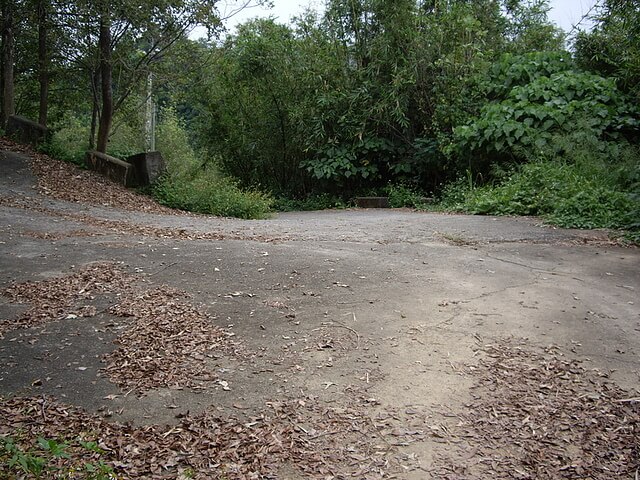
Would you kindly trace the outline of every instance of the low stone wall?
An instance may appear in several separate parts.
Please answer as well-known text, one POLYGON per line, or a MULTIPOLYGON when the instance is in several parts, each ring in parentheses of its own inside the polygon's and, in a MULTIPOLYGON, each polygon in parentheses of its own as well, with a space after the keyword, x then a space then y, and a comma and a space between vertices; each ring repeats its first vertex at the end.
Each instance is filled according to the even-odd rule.
POLYGON ((115 182, 123 185, 126 187, 136 186, 138 184, 135 169, 131 164, 120 159, 95 151, 86 152, 85 161, 88 168, 105 176, 115 182))
POLYGON ((8 118, 6 132, 7 136, 15 140, 20 143, 36 146, 49 140, 50 136, 50 131, 44 126, 21 116, 13 115, 8 118))

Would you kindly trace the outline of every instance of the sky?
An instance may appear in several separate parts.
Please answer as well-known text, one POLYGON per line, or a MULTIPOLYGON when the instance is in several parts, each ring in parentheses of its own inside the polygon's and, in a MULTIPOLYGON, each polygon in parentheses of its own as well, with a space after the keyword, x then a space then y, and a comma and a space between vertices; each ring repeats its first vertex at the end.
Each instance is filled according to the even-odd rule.
MULTIPOLYGON (((301 13, 305 8, 310 6, 318 11, 325 2, 321 0, 272 0, 273 5, 272 9, 257 7, 246 8, 229 18, 224 22, 228 30, 232 31, 237 24, 258 16, 263 17, 273 16, 278 21, 282 23, 288 23, 291 18, 301 13)), ((567 32, 571 30, 593 6, 599 0, 550 0, 550 18, 567 32)), ((251 0, 226 0, 219 4, 220 10, 223 17, 229 16, 240 7, 251 0)), ((588 22, 584 22, 582 27, 588 27, 588 22)))

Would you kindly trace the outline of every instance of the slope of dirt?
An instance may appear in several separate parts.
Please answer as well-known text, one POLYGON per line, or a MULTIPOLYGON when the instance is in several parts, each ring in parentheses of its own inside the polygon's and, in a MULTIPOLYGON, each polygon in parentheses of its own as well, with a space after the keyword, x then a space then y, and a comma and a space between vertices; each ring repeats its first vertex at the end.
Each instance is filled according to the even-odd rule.
POLYGON ((352 210, 280 214, 267 221, 245 221, 176 213, 96 176, 3 140, 0 168, 0 436, 14 442, 0 449, 1 476, 18 475, 19 465, 8 466, 13 454, 48 461, 45 478, 86 476, 86 468, 102 468, 124 478, 397 478, 401 479, 450 478, 633 478, 639 466, 640 311, 638 304, 640 252, 610 243, 606 233, 548 228, 535 219, 430 214, 399 210, 352 210), (39 437, 66 443, 70 459, 55 455, 37 442, 39 437))

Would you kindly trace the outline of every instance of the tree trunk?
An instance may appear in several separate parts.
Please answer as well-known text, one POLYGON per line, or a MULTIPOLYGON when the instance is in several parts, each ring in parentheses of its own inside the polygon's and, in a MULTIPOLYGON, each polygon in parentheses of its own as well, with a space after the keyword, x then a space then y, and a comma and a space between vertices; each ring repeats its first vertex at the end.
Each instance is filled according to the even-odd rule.
POLYGON ((39 79, 40 92, 39 113, 38 121, 41 125, 46 126, 48 113, 48 99, 49 79, 47 39, 47 0, 38 0, 38 57, 39 79))
POLYGON ((90 132, 89 137, 89 149, 92 150, 95 148, 96 132, 99 115, 98 92, 98 86, 100 73, 98 68, 93 71, 91 75, 92 108, 92 112, 90 132))
POLYGON ((2 25, 2 109, 0 119, 1 126, 4 128, 9 117, 15 113, 14 82, 14 51, 15 47, 14 43, 13 26, 13 2, 9 0, 2 1, 2 16, 3 20, 2 25))
POLYGON ((99 152, 106 153, 109 135, 112 123, 113 111, 112 72, 111 55, 111 36, 109 14, 108 12, 103 12, 100 20, 99 43, 100 61, 101 93, 102 106, 98 130, 97 149, 99 152))

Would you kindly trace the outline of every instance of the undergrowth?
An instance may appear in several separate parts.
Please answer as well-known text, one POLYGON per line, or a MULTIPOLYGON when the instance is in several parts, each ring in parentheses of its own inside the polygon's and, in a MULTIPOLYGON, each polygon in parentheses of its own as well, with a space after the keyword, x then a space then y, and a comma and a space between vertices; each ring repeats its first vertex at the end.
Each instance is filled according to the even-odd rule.
MULTIPOLYGON (((200 213, 243 218, 265 218, 270 211, 272 201, 270 197, 256 190, 243 190, 231 179, 221 175, 213 162, 201 162, 190 145, 186 131, 178 120, 174 110, 165 109, 157 129, 157 146, 167 163, 167 172, 153 187, 141 189, 141 193, 151 193, 161 204, 174 208, 200 213)), ((85 154, 88 149, 89 127, 85 122, 75 116, 67 116, 52 127, 52 138, 45 144, 41 145, 40 150, 55 158, 73 163, 85 169, 85 154)), ((121 122, 113 129, 109 144, 108 153, 118 158, 124 158, 144 150, 141 142, 142 136, 134 121, 121 122)))
POLYGON ((238 187, 236 183, 229 179, 220 176, 216 169, 208 166, 188 165, 175 172, 167 172, 152 189, 154 197, 162 204, 174 208, 200 213, 248 219, 266 218, 270 211, 272 200, 269 196, 256 190, 244 190, 238 187))
POLYGON ((316 194, 300 199, 295 199, 284 197, 279 197, 274 200, 273 207, 276 211, 286 212, 295 211, 309 211, 331 209, 340 209, 347 208, 350 204, 339 197, 328 193, 324 193, 320 194, 316 194))
POLYGON ((389 205, 393 208, 401 208, 406 207, 411 208, 422 209, 426 208, 427 204, 425 197, 419 190, 414 187, 400 183, 398 184, 391 184, 385 188, 385 192, 389 200, 389 205))
POLYGON ((96 442, 79 439, 73 442, 67 442, 39 437, 36 445, 25 449, 11 438, 7 437, 0 437, 0 474, 6 474, 8 478, 50 478, 63 479, 81 478, 87 480, 110 480, 116 478, 112 467, 99 459, 103 452, 96 442), (87 457, 92 459, 87 462, 87 457))
POLYGON ((640 148, 629 144, 608 143, 577 133, 569 136, 557 137, 550 148, 530 156, 529 161, 505 171, 493 171, 494 183, 477 186, 467 179, 462 179, 447 186, 442 193, 441 205, 454 210, 474 214, 542 216, 549 223, 568 228, 607 228, 624 230, 628 238, 637 243, 640 239, 640 148))
POLYGON ((257 190, 243 190, 231 179, 221 175, 214 162, 201 162, 189 143, 186 132, 179 122, 174 112, 167 109, 158 130, 158 147, 167 163, 167 171, 152 189, 153 196, 163 205, 193 212, 248 219, 265 218, 269 214, 273 200, 267 195, 257 190))

